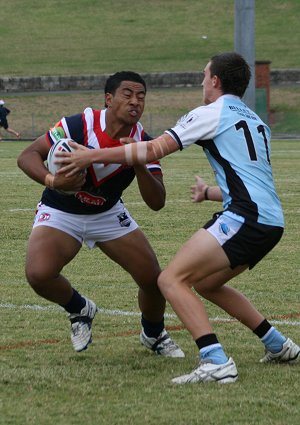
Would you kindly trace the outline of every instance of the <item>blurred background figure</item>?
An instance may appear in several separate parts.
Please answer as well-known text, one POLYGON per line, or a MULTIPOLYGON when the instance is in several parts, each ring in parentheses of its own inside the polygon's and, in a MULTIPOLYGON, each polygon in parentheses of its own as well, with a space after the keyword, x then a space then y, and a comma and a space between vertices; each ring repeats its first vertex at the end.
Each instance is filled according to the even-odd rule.
MULTIPOLYGON (((0 102, 0 128, 3 127, 8 133, 12 134, 18 138, 20 138, 20 133, 17 132, 8 126, 7 116, 10 112, 10 110, 4 106, 5 104, 4 100, 1 99, 0 102)), ((1 133, 0 135, 0 141, 2 140, 1 133)))

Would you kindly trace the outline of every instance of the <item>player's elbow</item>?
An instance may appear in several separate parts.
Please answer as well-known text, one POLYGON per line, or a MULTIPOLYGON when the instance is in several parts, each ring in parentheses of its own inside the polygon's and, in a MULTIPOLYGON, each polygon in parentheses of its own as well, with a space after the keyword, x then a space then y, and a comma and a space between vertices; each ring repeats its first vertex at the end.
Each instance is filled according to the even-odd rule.
POLYGON ((151 201, 147 202, 149 208, 150 208, 154 211, 158 211, 162 209, 165 205, 166 201, 166 195, 165 191, 161 191, 161 193, 154 198, 151 199, 151 201))
POLYGON ((151 209, 154 211, 158 211, 162 209, 165 205, 165 204, 164 200, 163 202, 157 202, 155 205, 151 206, 151 209))

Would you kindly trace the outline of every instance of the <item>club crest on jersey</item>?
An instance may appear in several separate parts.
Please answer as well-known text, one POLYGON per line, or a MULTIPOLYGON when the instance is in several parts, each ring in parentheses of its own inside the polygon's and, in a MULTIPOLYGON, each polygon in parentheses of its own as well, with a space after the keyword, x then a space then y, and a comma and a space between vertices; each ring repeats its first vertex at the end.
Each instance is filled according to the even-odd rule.
POLYGON ((119 220, 120 226, 123 227, 129 227, 131 223, 131 221, 129 217, 127 216, 126 212, 124 212, 122 213, 117 216, 119 220))
POLYGON ((176 125, 178 125, 185 129, 186 128, 195 120, 197 116, 193 113, 190 113, 185 115, 179 119, 176 125))

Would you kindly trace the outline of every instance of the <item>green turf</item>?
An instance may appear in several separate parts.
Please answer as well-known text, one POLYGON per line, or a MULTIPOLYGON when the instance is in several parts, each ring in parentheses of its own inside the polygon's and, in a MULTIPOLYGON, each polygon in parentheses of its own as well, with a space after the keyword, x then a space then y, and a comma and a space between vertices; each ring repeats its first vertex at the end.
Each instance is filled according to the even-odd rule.
MULTIPOLYGON (((102 309, 94 321, 94 343, 86 353, 75 354, 70 347, 68 322, 61 310, 35 295, 26 283, 24 273, 25 251, 35 209, 42 187, 28 179, 16 166, 16 156, 25 147, 25 143, 0 142, 0 243, 1 331, 0 338, 0 425, 78 425, 87 424, 116 425, 194 425, 198 424, 225 425, 299 425, 299 367, 267 367, 257 363, 263 349, 253 334, 237 323, 214 322, 216 331, 227 352, 234 357, 239 369, 240 380, 232 386, 207 385, 176 387, 170 386, 170 378, 190 370, 196 363, 197 350, 188 333, 180 328, 180 323, 169 307, 166 324, 175 327, 171 334, 187 353, 186 360, 159 359, 140 346, 138 341, 139 321, 136 286, 126 274, 100 253, 83 248, 77 258, 65 269, 65 273, 79 290, 96 301, 102 309)), ((115 0, 111 1, 79 0, 72 1, 0 0, 1 75, 37 75, 106 73, 128 68, 141 72, 200 70, 214 52, 233 49, 234 1, 143 1, 115 0)), ((252 271, 236 279, 233 284, 245 292, 263 313, 279 322, 278 328, 300 342, 299 321, 299 142, 274 140, 272 160, 277 187, 285 209, 286 231, 280 244, 252 271)), ((179 247, 217 208, 212 202, 196 206, 190 202, 189 188, 197 172, 213 184, 213 176, 199 149, 192 148, 163 160, 168 199, 166 207, 159 213, 150 212, 141 202, 134 184, 124 195, 126 204, 149 238, 163 267, 179 247)), ((278 1, 256 1, 256 56, 258 60, 272 60, 271 68, 300 68, 298 51, 299 41, 298 21, 300 4, 298 0, 278 1)), ((102 105, 102 94, 94 93, 13 96, 2 93, 12 111, 9 121, 11 126, 29 138, 43 133, 63 115, 80 112, 87 105, 98 107, 102 105)), ((201 102, 201 90, 150 91, 147 97, 147 107, 143 118, 145 127, 156 134, 173 124, 180 115, 201 102)), ((272 125, 277 133, 299 133, 299 88, 276 89, 271 89, 272 125)), ((207 304, 210 318, 227 317, 216 308, 207 304)))
MULTIPOLYGON (((63 311, 34 294, 26 282, 24 274, 25 249, 35 209, 42 187, 25 176, 16 166, 16 157, 27 143, 1 142, 0 147, 0 240, 1 246, 0 269, 1 304, 0 308, 2 331, 0 335, 0 425, 76 425, 89 424, 114 425, 171 425, 195 425, 199 424, 224 425, 299 425, 299 366, 260 365, 258 360, 263 353, 262 346, 255 336, 237 322, 214 321, 214 327, 227 353, 233 356, 238 366, 240 378, 236 384, 221 386, 212 384, 175 387, 169 383, 172 377, 190 370, 196 363, 197 349, 187 331, 181 329, 179 321, 168 306, 167 325, 175 327, 171 334, 186 352, 186 359, 164 359, 155 356, 139 345, 138 336, 140 328, 137 301, 137 288, 129 276, 96 250, 90 251, 84 248, 64 272, 78 290, 95 300, 102 309, 94 320, 94 342, 86 352, 79 354, 73 352, 69 339, 69 325, 63 311)), ((251 272, 246 272, 231 284, 243 291, 267 317, 277 321, 279 329, 300 343, 299 292, 299 164, 300 154, 299 141, 276 141, 272 142, 272 160, 277 188, 285 211, 286 231, 279 245, 251 272)), ((141 201, 134 183, 126 192, 124 198, 126 204, 149 238, 164 268, 182 243, 218 209, 212 201, 197 205, 190 202, 190 188, 197 172, 213 185, 213 175, 200 148, 192 147, 183 152, 174 154, 162 161, 168 197, 166 208, 157 213, 150 211, 141 201)), ((210 319, 227 318, 225 314, 214 306, 207 304, 210 319)))
MULTIPOLYGON (((66 0, 62 2, 57 0, 1 0, 0 30, 1 58, 1 75, 67 75, 111 73, 121 69, 133 69, 140 72, 169 71, 197 71, 205 66, 209 57, 218 52, 234 49, 234 0, 164 0, 114 0, 110 1, 98 0, 66 0)), ((264 0, 255 2, 255 44, 257 60, 271 60, 273 69, 288 68, 300 68, 300 57, 296 53, 300 43, 300 34, 298 30, 298 21, 300 13, 300 2, 296 0, 281 1, 264 0)))

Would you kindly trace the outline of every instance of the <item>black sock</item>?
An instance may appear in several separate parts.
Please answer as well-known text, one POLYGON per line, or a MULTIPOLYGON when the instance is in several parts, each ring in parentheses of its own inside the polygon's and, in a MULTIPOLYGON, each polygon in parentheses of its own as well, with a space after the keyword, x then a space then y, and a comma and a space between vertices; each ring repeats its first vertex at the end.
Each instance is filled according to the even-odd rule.
POLYGON ((257 326, 257 328, 252 331, 260 338, 264 338, 262 337, 271 329, 272 325, 265 319, 257 326))
POLYGON ((217 336, 213 333, 209 334, 207 334, 200 337, 196 340, 195 341, 196 345, 198 346, 199 350, 210 345, 217 344, 219 343, 217 336))
POLYGON ((148 337, 155 338, 156 338, 160 335, 164 328, 164 319, 163 319, 159 322, 158 323, 150 322, 144 318, 143 314, 141 318, 141 323, 145 333, 148 337))
POLYGON ((80 295, 74 288, 73 290, 73 294, 70 301, 65 305, 60 305, 69 313, 80 313, 82 309, 86 304, 86 302, 85 298, 80 295))

